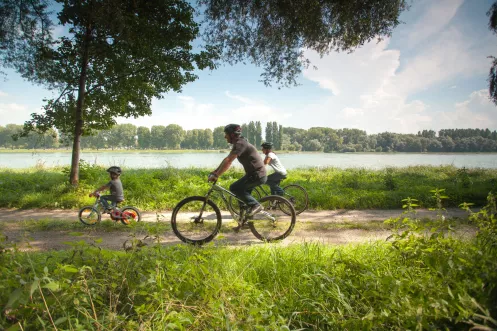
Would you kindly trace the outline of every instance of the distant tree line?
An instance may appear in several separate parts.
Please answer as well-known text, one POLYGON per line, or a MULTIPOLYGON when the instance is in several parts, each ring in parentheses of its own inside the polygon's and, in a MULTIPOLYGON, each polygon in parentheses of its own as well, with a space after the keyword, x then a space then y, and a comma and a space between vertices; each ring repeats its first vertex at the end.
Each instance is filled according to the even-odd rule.
MULTIPOLYGON (((443 129, 437 132, 430 130, 420 131, 416 134, 403 134, 387 132, 368 135, 365 130, 353 129, 336 129, 321 127, 314 127, 307 130, 289 127, 284 127, 276 122, 267 122, 263 133, 261 121, 252 121, 242 125, 243 135, 258 148, 264 140, 273 142, 276 150, 298 151, 345 152, 497 152, 497 132, 486 129, 443 129)), ((93 135, 83 136, 81 140, 81 147, 85 149, 145 149, 168 150, 189 149, 194 150, 223 149, 230 148, 224 137, 223 126, 213 129, 201 129, 185 130, 178 124, 162 125, 155 125, 150 128, 142 126, 138 127, 132 124, 118 124, 107 130, 92 131, 93 135)), ((25 149, 41 149, 62 148, 70 146, 72 139, 52 129, 43 134, 31 133, 26 137, 12 138, 23 129, 22 125, 9 124, 0 128, 0 148, 25 149)))

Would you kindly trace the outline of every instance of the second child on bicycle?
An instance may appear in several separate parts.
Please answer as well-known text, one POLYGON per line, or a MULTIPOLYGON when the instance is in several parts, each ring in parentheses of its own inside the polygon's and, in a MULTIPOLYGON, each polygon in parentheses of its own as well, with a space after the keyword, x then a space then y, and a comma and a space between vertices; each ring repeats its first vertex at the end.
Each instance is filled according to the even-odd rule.
POLYGON ((123 185, 120 179, 122 172, 121 168, 117 166, 112 166, 106 170, 109 174, 111 180, 107 183, 96 190, 89 195, 91 196, 96 196, 97 192, 103 191, 109 189, 111 194, 109 195, 104 195, 100 197, 101 201, 105 208, 105 211, 111 213, 112 209, 116 207, 117 203, 124 201, 123 185))
POLYGON ((263 210, 262 206, 251 194, 253 189, 257 186, 265 183, 267 179, 266 169, 262 159, 256 148, 248 142, 246 138, 242 136, 242 131, 240 125, 236 124, 229 124, 224 128, 225 138, 229 144, 233 145, 231 152, 209 176, 208 181, 216 181, 224 172, 228 170, 234 160, 237 159, 242 165, 245 171, 245 175, 234 183, 230 185, 230 191, 234 193, 237 197, 248 205, 248 215, 251 216, 263 210))
POLYGON ((266 183, 270 188, 272 195, 277 195, 284 196, 284 191, 279 185, 282 180, 287 178, 287 172, 277 155, 273 151, 273 144, 270 142, 265 142, 261 145, 263 154, 265 154, 264 164, 269 165, 273 168, 274 172, 267 177, 266 183))

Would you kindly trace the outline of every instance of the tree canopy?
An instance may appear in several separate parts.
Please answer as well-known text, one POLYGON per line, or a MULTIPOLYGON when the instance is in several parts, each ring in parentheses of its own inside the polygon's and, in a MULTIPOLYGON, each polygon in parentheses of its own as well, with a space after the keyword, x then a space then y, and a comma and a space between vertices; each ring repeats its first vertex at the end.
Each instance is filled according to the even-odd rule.
POLYGON ((376 38, 390 35, 393 29, 400 23, 399 14, 408 8, 407 0, 317 0, 257 0, 253 1, 239 0, 198 0, 198 4, 203 8, 204 22, 203 37, 208 44, 216 47, 222 54, 222 60, 231 64, 239 62, 249 61, 263 68, 262 81, 269 86, 273 81, 284 86, 297 84, 296 78, 309 63, 304 57, 304 49, 311 49, 323 55, 332 51, 350 51, 376 38))
POLYGON ((37 49, 50 41, 50 30, 52 23, 49 17, 48 2, 43 0, 24 1, 18 0, 2 0, 0 3, 0 67, 12 67, 16 68, 16 65, 21 63, 23 67, 32 62, 37 49))

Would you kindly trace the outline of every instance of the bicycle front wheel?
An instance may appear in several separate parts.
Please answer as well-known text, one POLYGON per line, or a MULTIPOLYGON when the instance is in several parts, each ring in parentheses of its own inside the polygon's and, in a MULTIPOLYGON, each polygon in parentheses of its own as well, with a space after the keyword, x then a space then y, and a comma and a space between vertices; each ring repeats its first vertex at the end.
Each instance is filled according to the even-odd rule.
POLYGON ((137 222, 141 221, 141 215, 140 211, 136 208, 134 207, 128 206, 121 209, 121 221, 123 224, 128 225, 133 222, 137 222))
POLYGON ((186 243, 196 245, 201 245, 209 242, 215 238, 221 227, 222 222, 220 210, 213 201, 209 200, 204 197, 198 196, 192 196, 180 201, 173 210, 171 221, 171 225, 174 232, 179 239, 186 243))
MULTIPOLYGON (((284 196, 293 206, 295 210, 296 215, 298 215, 307 209, 309 202, 308 195, 306 191, 301 185, 292 184, 287 186, 283 187, 284 192, 284 196)), ((286 214, 291 212, 288 210, 282 209, 286 214)), ((285 205, 280 205, 283 207, 285 205)))
POLYGON ((79 211, 78 217, 79 217, 80 222, 81 222, 86 225, 94 225, 101 221, 101 213, 93 206, 83 206, 79 211))
POLYGON ((267 242, 284 239, 292 232, 296 222, 296 215, 295 210, 291 203, 286 199, 280 196, 274 196, 273 195, 264 197, 259 201, 264 208, 264 210, 254 215, 249 222, 250 229, 256 238, 267 242))

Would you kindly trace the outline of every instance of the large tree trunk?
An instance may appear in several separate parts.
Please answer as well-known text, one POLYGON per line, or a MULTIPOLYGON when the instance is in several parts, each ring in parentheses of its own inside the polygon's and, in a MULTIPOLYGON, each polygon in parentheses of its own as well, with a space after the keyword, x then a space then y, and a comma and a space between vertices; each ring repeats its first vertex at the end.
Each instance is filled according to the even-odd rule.
POLYGON ((91 36, 91 25, 87 24, 83 54, 81 66, 81 72, 79 80, 78 99, 76 108, 75 125, 72 155, 70 178, 70 182, 73 186, 77 186, 79 183, 79 170, 80 148, 81 138, 83 131, 83 117, 84 101, 86 90, 86 85, 87 71, 89 56, 89 43, 91 36))

